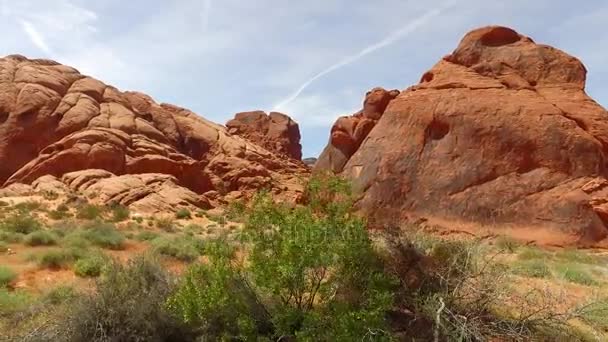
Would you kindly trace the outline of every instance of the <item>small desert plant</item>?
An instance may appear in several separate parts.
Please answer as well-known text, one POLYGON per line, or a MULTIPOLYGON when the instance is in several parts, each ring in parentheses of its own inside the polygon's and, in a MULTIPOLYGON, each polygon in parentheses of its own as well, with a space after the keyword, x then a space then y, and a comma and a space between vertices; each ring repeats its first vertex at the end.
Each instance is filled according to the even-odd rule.
POLYGON ((61 220, 68 218, 72 216, 68 211, 64 211, 54 210, 48 213, 49 218, 56 221, 61 220))
POLYGON ((155 232, 149 231, 145 230, 147 231, 142 231, 138 233, 135 237, 136 240, 141 241, 150 241, 155 239, 158 238, 159 234, 155 232))
POLYGON ((82 298, 72 305, 64 320, 60 320, 58 329, 70 335, 68 340, 73 341, 194 341, 193 334, 186 325, 178 322, 166 310, 166 301, 169 295, 173 291, 172 278, 161 267, 157 261, 149 257, 138 257, 125 266, 118 263, 111 263, 105 273, 97 282, 95 292, 82 298))
POLYGON ((112 223, 95 222, 90 225, 81 233, 83 237, 94 245, 104 248, 115 250, 120 250, 124 248, 125 236, 120 232, 116 228, 112 223))
POLYGON ((10 283, 16 279, 17 275, 13 270, 5 266, 0 266, 0 288, 3 288, 10 284, 10 283))
POLYGON ((58 269, 67 268, 75 259, 74 255, 73 250, 69 249, 55 249, 44 252, 36 257, 38 265, 43 268, 54 269, 58 269))
POLYGON ((9 248, 7 244, 4 241, 0 240, 0 254, 7 252, 9 248))
POLYGON ((43 301, 52 305, 58 305, 70 301, 74 299, 78 296, 77 291, 73 287, 69 286, 62 285, 57 287, 53 288, 44 294, 43 301))
POLYGON ((19 213, 10 217, 3 222, 0 227, 1 228, 7 231, 16 233, 27 234, 38 230, 42 228, 41 223, 35 218, 28 214, 24 213, 19 213))
POLYGON ((174 224, 172 219, 167 217, 162 217, 157 219, 156 219, 155 223, 157 228, 158 228, 166 232, 173 232, 175 228, 174 224))
POLYGON ((57 237, 52 233, 48 231, 44 230, 38 230, 26 235, 23 242, 27 245, 32 246, 48 246, 57 244, 57 237))
POLYGON ((500 250, 505 252, 514 253, 521 245, 518 241, 510 237, 506 236, 502 236, 496 239, 496 245, 499 249, 500 250))
POLYGON ((585 269, 583 265, 574 263, 557 264, 555 268, 557 272, 558 276, 569 282, 584 285, 591 286, 598 285, 598 283, 590 273, 585 269))
POLYGON ((0 316, 8 315, 14 313, 27 307, 31 301, 31 297, 26 293, 22 291, 9 291, 5 289, 0 288, 0 316))
POLYGON ((176 218, 179 219, 191 219, 192 217, 190 210, 189 210, 186 208, 180 208, 175 214, 176 218))
POLYGON ((27 202, 22 202, 15 205, 15 209, 22 213, 30 213, 43 208, 43 207, 42 203, 35 201, 25 201, 27 202))
POLYGON ((74 265, 74 272, 77 276, 82 277, 96 277, 100 275, 108 263, 107 257, 101 254, 93 254, 77 260, 74 265))
POLYGON ((93 220, 99 218, 103 214, 103 210, 104 209, 99 206, 91 204, 85 204, 79 208, 78 207, 77 218, 82 219, 89 220, 93 220))
POLYGON ((517 258, 520 260, 528 260, 541 259, 545 260, 549 258, 551 255, 547 252, 537 247, 529 246, 527 247, 521 248, 519 254, 518 252, 517 258))
POLYGON ((121 205, 116 205, 112 207, 112 220, 115 222, 121 222, 126 220, 130 217, 130 213, 129 209, 125 206, 121 205))
POLYGON ((551 276, 551 272, 549 267, 545 261, 541 260, 525 260, 514 263, 512 267, 512 272, 517 275, 536 278, 547 278, 551 276))
POLYGON ((168 237, 160 237, 152 241, 152 245, 155 251, 161 255, 170 256, 183 261, 194 261, 201 255, 204 250, 204 245, 201 240, 185 235, 170 238, 168 237))
POLYGON ((50 190, 48 191, 44 191, 42 194, 42 195, 45 200, 51 201, 55 200, 59 198, 59 194, 57 192, 50 190))
POLYGON ((20 233, 11 232, 7 231, 0 231, 0 241, 7 243, 18 243, 23 241, 24 235, 20 233))

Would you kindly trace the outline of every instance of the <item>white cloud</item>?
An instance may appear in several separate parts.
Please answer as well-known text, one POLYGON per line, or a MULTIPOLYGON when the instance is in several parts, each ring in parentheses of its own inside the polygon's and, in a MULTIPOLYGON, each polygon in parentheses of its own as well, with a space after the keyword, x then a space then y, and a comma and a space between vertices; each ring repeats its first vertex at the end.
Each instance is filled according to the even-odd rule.
POLYGON ((48 55, 52 55, 52 51, 45 39, 43 35, 37 30, 33 24, 26 20, 21 19, 23 20, 19 20, 20 24, 21 24, 22 28, 29 38, 32 44, 33 44, 48 55))

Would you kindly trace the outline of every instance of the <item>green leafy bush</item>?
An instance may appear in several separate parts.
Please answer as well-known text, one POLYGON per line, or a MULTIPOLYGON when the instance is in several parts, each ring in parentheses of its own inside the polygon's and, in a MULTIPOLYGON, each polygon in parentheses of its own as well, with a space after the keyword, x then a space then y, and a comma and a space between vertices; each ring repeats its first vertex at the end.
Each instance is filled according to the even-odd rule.
POLYGON ((52 233, 48 231, 44 230, 38 230, 26 235, 23 242, 27 245, 32 246, 48 246, 57 244, 57 237, 52 233))
POLYGON ((16 312, 25 308, 31 303, 31 296, 26 293, 22 291, 9 291, 5 289, 0 288, 0 316, 4 315, 8 315, 12 313, 16 312))
POLYGON ((190 210, 189 210, 186 208, 180 208, 175 214, 176 218, 179 219, 191 219, 192 217, 190 210))
POLYGON ((249 248, 249 260, 244 266, 230 259, 231 254, 225 243, 209 244, 210 263, 193 267, 169 301, 170 308, 185 321, 200 325, 211 339, 230 338, 250 340, 264 336, 270 339, 290 337, 306 340, 357 340, 371 332, 376 340, 390 339, 385 313, 393 303, 392 289, 395 283, 383 271, 382 264, 372 247, 364 222, 350 214, 352 203, 348 186, 337 178, 321 183, 311 182, 308 195, 309 203, 306 207, 291 208, 275 203, 266 195, 256 197, 245 222, 246 241, 249 248))
POLYGON ((17 275, 13 270, 5 266, 0 266, 0 288, 3 288, 10 284, 10 283, 16 279, 17 275))

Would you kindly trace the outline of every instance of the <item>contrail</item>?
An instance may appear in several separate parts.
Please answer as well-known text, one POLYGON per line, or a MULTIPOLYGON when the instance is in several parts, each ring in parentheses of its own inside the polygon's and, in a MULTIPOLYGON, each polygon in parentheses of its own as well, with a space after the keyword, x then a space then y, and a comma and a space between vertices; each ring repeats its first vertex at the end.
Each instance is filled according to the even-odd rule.
POLYGON ((441 14, 454 5, 458 1, 452 0, 444 3, 440 6, 427 12, 391 34, 382 40, 365 48, 356 54, 349 56, 334 64, 318 73, 306 81, 298 88, 286 98, 274 106, 274 110, 277 110, 293 101, 308 87, 316 80, 334 71, 352 63, 373 52, 389 45, 390 45, 412 33, 433 18, 441 14))
POLYGON ((211 6, 211 0, 203 0, 203 9, 201 15, 202 19, 202 23, 203 31, 205 34, 208 30, 210 16, 211 6))

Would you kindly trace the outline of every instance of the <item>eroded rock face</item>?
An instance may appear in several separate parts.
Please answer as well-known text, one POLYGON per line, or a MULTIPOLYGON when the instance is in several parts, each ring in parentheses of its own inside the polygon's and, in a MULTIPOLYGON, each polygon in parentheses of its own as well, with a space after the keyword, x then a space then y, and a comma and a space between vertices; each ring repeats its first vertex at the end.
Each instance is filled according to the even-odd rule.
MULTIPOLYGON (((225 127, 210 122, 185 109, 167 104, 158 104, 147 95, 135 92, 122 92, 95 79, 82 75, 75 69, 47 60, 30 60, 18 54, 0 59, 0 185, 7 186, 18 183, 31 184, 41 177, 49 175, 59 178, 69 173, 92 169, 105 170, 115 176, 149 174, 161 174, 171 178, 171 182, 196 194, 213 193, 218 200, 232 192, 238 192, 241 196, 256 191, 262 186, 273 189, 279 195, 284 188, 294 191, 293 183, 306 169, 300 164, 228 132, 225 127)), ((286 193, 285 197, 294 197, 293 193, 286 193)))
POLYGON ((286 156, 299 161, 302 157, 302 147, 300 143, 301 138, 298 124, 285 114, 274 112, 267 114, 262 111, 247 112, 237 113, 234 118, 226 123, 229 132, 243 137, 275 153, 286 156))
POLYGON ((359 206, 377 226, 395 226, 407 216, 422 216, 461 220, 492 225, 499 224, 533 227, 548 227, 570 235, 574 241, 584 242, 601 240, 607 236, 608 208, 607 163, 608 149, 608 112, 584 93, 586 70, 579 60, 555 48, 534 43, 531 39, 505 27, 486 27, 467 33, 453 53, 445 57, 423 76, 420 83, 404 91, 392 101, 367 138, 345 164, 343 174, 353 180, 361 195, 359 206))
POLYGON ((331 128, 330 141, 320 156, 315 164, 315 170, 331 170, 336 173, 341 172, 348 159, 354 154, 364 140, 374 127, 383 114, 390 102, 399 95, 400 91, 396 90, 388 91, 379 87, 373 89, 366 94, 363 105, 363 109, 353 115, 340 117, 331 128))

